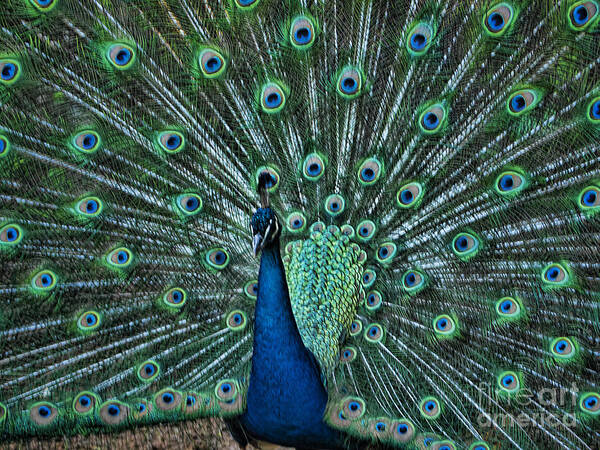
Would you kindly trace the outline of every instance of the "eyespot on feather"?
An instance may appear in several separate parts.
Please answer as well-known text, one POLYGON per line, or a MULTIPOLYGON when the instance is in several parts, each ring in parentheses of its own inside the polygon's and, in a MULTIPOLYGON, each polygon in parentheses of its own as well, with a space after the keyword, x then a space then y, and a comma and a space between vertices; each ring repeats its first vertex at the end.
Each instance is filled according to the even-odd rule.
POLYGON ((343 213, 345 206, 345 200, 340 194, 334 194, 327 197, 325 201, 325 209, 326 213, 330 215, 331 217, 335 217, 343 213))
POLYGON ((360 71, 356 67, 348 66, 341 70, 338 76, 336 84, 338 94, 343 98, 350 100, 355 98, 361 94, 363 82, 363 77, 360 71))
POLYGON ((583 31, 590 27, 595 22, 596 22, 599 16, 599 3, 594 0, 584 0, 576 2, 569 8, 568 15, 569 25, 572 30, 577 31, 583 31))
POLYGON ((187 292, 183 289, 179 287, 173 287, 166 291, 163 295, 162 300, 165 305, 171 308, 175 308, 180 309, 185 305, 187 298, 187 292))
POLYGON ((247 316, 243 311, 239 310, 234 310, 229 313, 226 319, 227 326, 230 330, 235 331, 241 331, 245 329, 247 324, 247 316))
POLYGON ((84 332, 89 332, 95 330, 100 326, 101 322, 101 317, 99 313, 95 311, 90 310, 83 313, 78 317, 77 322, 78 329, 84 332))
POLYGON ((96 407, 99 403, 99 397, 91 391, 84 391, 77 394, 73 401, 72 407, 75 412, 80 415, 88 415, 94 412, 96 407))
POLYGON ((260 95, 260 104, 263 112, 270 114, 274 114, 280 112, 285 107, 286 101, 286 94, 282 86, 277 83, 270 82, 263 85, 260 95))
POLYGON ((72 136, 71 141, 71 146, 76 150, 84 154, 91 154, 97 151, 101 146, 101 140, 100 136, 96 131, 87 129, 79 132, 72 136))
POLYGON ((124 247, 120 247, 113 250, 106 256, 106 260, 109 265, 114 268, 123 269, 129 267, 131 264, 133 259, 133 255, 131 251, 124 247))
POLYGON ((488 35, 496 37, 502 36, 510 27, 514 20, 515 13, 513 7, 508 3, 501 3, 488 10, 483 19, 483 25, 484 29, 488 35))
POLYGON ((441 130, 446 118, 446 109, 442 104, 438 103, 439 104, 434 104, 426 108, 421 114, 419 118, 419 126, 422 132, 428 135, 435 134, 441 130))
POLYGON ((168 154, 174 154, 178 153, 184 149, 186 143, 184 135, 181 132, 173 130, 165 130, 158 133, 156 140, 159 149, 168 154))
POLYGON ((421 416, 426 419, 431 420, 435 420, 440 416, 441 412, 441 405, 438 399, 432 396, 428 396, 423 399, 420 404, 420 408, 421 416))
POLYGON ((51 425, 57 419, 58 415, 58 411, 57 407, 53 404, 49 402, 45 401, 41 401, 36 403, 30 407, 29 412, 29 416, 31 421, 35 424, 39 426, 44 427, 51 425))
POLYGON ((396 421, 393 421, 391 425, 392 431, 392 436, 395 442, 404 443, 408 443, 414 438, 415 434, 415 428, 412 422, 407 419, 400 419, 396 421))
POLYGON ((45 269, 38 272, 34 275, 31 281, 31 286, 34 292, 40 294, 47 293, 55 288, 58 282, 58 278, 55 273, 50 270, 45 269))
POLYGON ((376 158, 368 158, 363 162, 359 168, 358 173, 358 179, 361 184, 365 186, 372 185, 378 181, 382 172, 382 163, 376 158))
POLYGON ((0 158, 2 158, 8 155, 10 150, 11 146, 10 142, 6 136, 0 134, 0 158))
POLYGON ((20 63, 16 59, 6 58, 0 58, 0 85, 9 86, 15 83, 20 79, 22 71, 20 63))
POLYGON ((99 198, 93 196, 89 196, 82 199, 76 204, 74 209, 77 214, 82 217, 86 217, 90 218, 99 216, 102 212, 104 206, 102 202, 99 198))
POLYGON ((39 11, 43 13, 46 13, 50 11, 57 5, 59 0, 29 0, 30 4, 31 4, 39 11))
POLYGON ((160 373, 160 365, 153 360, 148 360, 139 365, 137 372, 137 376, 142 382, 149 383, 156 379, 160 373))
POLYGON ((397 200, 398 206, 405 209, 410 208, 415 208, 419 206, 423 197, 424 193, 424 188, 422 184, 417 182, 412 182, 402 186, 397 193, 397 200))
POLYGON ((208 265, 212 268, 217 270, 221 270, 225 269, 228 265, 230 261, 230 257, 228 252, 224 248, 218 247, 208 250, 206 253, 205 260, 208 265))
POLYGON ((132 67, 133 63, 135 62, 136 56, 134 49, 130 45, 123 43, 114 43, 109 45, 106 53, 106 57, 110 64, 115 68, 119 70, 126 70, 132 67))
POLYGON ((292 20, 289 33, 289 40, 293 47, 298 50, 305 50, 310 48, 315 43, 316 31, 314 19, 306 16, 297 16, 292 20))
POLYGON ((0 246, 11 247, 18 245, 22 241, 23 237, 23 232, 22 228, 18 225, 13 223, 8 223, 0 228, 0 246))
POLYGON ((179 408, 182 402, 182 394, 174 389, 169 388, 165 388, 155 394, 154 399, 154 403, 159 410, 164 411, 171 411, 175 410, 179 408))
POLYGON ((110 400, 105 402, 100 406, 99 415, 101 421, 105 424, 111 426, 115 426, 120 425, 127 422, 129 414, 129 406, 122 402, 115 400, 110 400))
POLYGON ((410 54, 414 56, 419 56, 424 54, 427 52, 431 45, 433 37, 433 29, 427 22, 420 22, 413 26, 413 27, 409 33, 406 42, 406 47, 410 54))
POLYGON ((212 79, 217 78, 223 75, 227 68, 227 61, 223 54, 219 50, 212 48, 204 48, 199 51, 197 59, 202 74, 205 78, 212 79))
POLYGON ((202 210, 203 204, 201 197, 198 194, 189 192, 191 193, 184 193, 179 195, 175 200, 178 210, 182 216, 186 217, 190 217, 196 215, 202 210))

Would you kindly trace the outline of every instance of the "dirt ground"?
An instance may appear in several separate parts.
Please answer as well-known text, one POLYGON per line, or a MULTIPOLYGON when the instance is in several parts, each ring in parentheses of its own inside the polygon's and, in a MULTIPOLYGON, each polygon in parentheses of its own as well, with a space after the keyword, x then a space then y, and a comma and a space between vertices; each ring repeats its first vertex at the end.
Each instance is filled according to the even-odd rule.
MULTIPOLYGON (((9 443, 0 443, 0 448, 14 450, 26 449, 37 450, 82 449, 96 450, 105 449, 144 449, 161 450, 165 449, 184 450, 211 450, 215 449, 234 450, 239 450, 240 446, 232 438, 224 422, 218 419, 197 419, 199 420, 170 424, 160 424, 114 433, 101 433, 83 436, 74 436, 44 440, 40 439, 23 440, 9 443)), ((255 450, 255 447, 248 445, 246 450, 255 450)), ((281 447, 271 447, 271 449, 284 449, 281 447)))

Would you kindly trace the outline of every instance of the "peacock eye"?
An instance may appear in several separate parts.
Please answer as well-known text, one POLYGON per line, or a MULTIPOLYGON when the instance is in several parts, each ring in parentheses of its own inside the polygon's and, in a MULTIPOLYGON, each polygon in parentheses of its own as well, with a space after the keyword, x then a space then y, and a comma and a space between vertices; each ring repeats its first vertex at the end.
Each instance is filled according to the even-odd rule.
POLYGON ((93 217, 98 216, 102 212, 103 206, 102 202, 96 197, 86 197, 79 201, 76 206, 75 209, 76 212, 83 216, 93 217))
POLYGON ((181 393, 173 389, 169 388, 165 388, 154 395, 154 403, 158 409, 165 411, 170 411, 174 410, 180 406, 182 402, 182 397, 181 393))
POLYGON ((384 333, 382 325, 376 324, 372 324, 366 327, 364 336, 367 341, 374 343, 380 342, 383 338, 384 333))
POLYGON ((456 332, 456 324, 453 318, 446 314, 444 314, 436 317, 433 321, 433 326, 435 334, 439 337, 448 337, 452 335, 456 332))
POLYGON ((228 328, 233 331, 241 331, 246 327, 247 321, 246 315, 243 311, 239 310, 234 310, 228 314, 226 321, 228 328))
POLYGON ((441 412, 440 403, 435 397, 426 397, 421 401, 420 406, 420 411, 422 416, 427 419, 435 419, 439 416, 441 412))
POLYGON ((513 393, 519 390, 520 386, 520 381, 518 375, 514 372, 509 371, 501 373, 498 377, 498 385, 500 388, 502 390, 509 393, 513 393))
POLYGON ((521 191, 527 187, 527 182, 523 174, 519 173, 515 171, 507 171, 502 173, 496 178, 495 187, 496 191, 501 195, 511 196, 521 191))
POLYGON ((290 29, 290 40, 293 46, 297 49, 302 50, 310 48, 313 45, 315 37, 315 28, 312 20, 304 16, 300 16, 293 19, 290 29))
POLYGON ((342 403, 342 409, 344 417, 348 419, 357 419, 363 416, 365 412, 365 402, 361 399, 357 397, 347 397, 342 403))
POLYGON ((43 270, 34 275, 31 284, 35 292, 42 293, 47 292, 53 289, 56 285, 58 280, 56 274, 50 270, 43 270))
POLYGON ((279 174, 275 168, 267 166, 263 166, 258 168, 256 172, 255 179, 256 183, 258 184, 260 177, 264 175, 268 181, 265 186, 267 191, 271 192, 275 191, 278 187, 280 183, 280 178, 279 174))
POLYGON ((237 395, 239 390, 237 384, 238 383, 231 379, 221 380, 216 386, 215 389, 215 393, 218 399, 222 401, 227 402, 233 400, 237 395))
POLYGON ((597 209, 600 205, 600 188, 593 186, 588 186, 582 190, 579 196, 579 205, 582 210, 597 209))
POLYGON ((567 337, 560 337, 554 339, 550 344, 550 350, 555 360, 563 362, 567 361, 573 358, 576 354, 576 347, 575 342, 571 339, 567 337))
POLYGON ((138 368, 137 374, 139 379, 144 382, 148 383, 154 380, 159 375, 160 369, 159 365, 153 360, 149 360, 142 363, 138 368))
POLYGON ((2 135, 0 135, 0 157, 3 157, 7 155, 10 149, 10 143, 6 137, 2 135))
POLYGON ((356 357, 356 350, 354 347, 350 346, 348 347, 342 348, 340 352, 340 361, 343 363, 348 363, 353 361, 356 357))
POLYGON ((58 410, 53 404, 48 402, 43 401, 35 404, 30 408, 29 415, 31 420, 36 424, 43 427, 49 425, 54 422, 58 415, 58 410))
POLYGON ((362 322, 359 320, 355 320, 351 323, 350 328, 350 332, 351 336, 355 336, 361 333, 361 332, 363 328, 362 322))
POLYGON ((39 10, 43 12, 47 12, 48 11, 54 7, 58 0, 30 0, 31 3, 39 10))
POLYGON ((302 232, 305 228, 306 224, 306 220, 303 214, 299 212, 294 212, 289 215, 286 220, 286 226, 288 230, 293 233, 302 232))
POLYGON ((214 248, 207 251, 206 255, 205 260, 208 265, 214 269, 221 270, 226 268, 229 263, 230 259, 228 252, 223 248, 214 248))
POLYGON ((496 302, 496 310, 499 316, 506 318, 518 318, 521 312, 521 307, 518 301, 511 297, 505 297, 496 302))
POLYGON ((325 201, 325 209, 328 214, 333 217, 340 215, 344 211, 345 205, 345 200, 340 194, 334 194, 327 197, 325 201))
POLYGON ((169 154, 174 154, 179 152, 184 149, 185 145, 185 139, 182 133, 177 131, 169 130, 159 132, 158 137, 158 142, 160 149, 169 154))
POLYGON ((198 214, 201 210, 203 206, 202 199, 198 194, 192 193, 187 193, 179 195, 176 199, 176 204, 180 212, 185 216, 192 216, 198 214))
POLYGON ((132 260, 132 252, 128 249, 124 247, 120 247, 110 252, 107 256, 107 261, 110 266, 117 268, 126 268, 131 264, 132 260))
POLYGON ((71 142, 73 147, 80 152, 89 154, 95 152, 100 148, 101 140, 99 134, 92 130, 86 130, 80 132, 73 136, 71 142))
POLYGON ((0 228, 0 246, 14 246, 20 243, 23 237, 23 231, 19 225, 10 223, 0 228))
POLYGON ((90 331, 97 329, 100 325, 101 321, 99 313, 95 311, 87 311, 80 315, 77 321, 77 325, 80 330, 85 332, 90 331))
POLYGON ((163 294, 163 301, 168 307, 175 308, 182 308, 186 302, 187 296, 186 291, 178 287, 173 287, 163 294))
POLYGON ((107 57, 110 63, 116 68, 120 70, 124 70, 131 67, 135 59, 135 53, 133 49, 129 45, 120 43, 116 43, 109 46, 107 54, 107 57))
POLYGON ((252 280, 248 282, 247 282, 244 287, 244 292, 246 296, 252 299, 256 299, 257 298, 258 290, 258 281, 256 280, 252 280))
POLYGON ((531 89, 525 89, 512 93, 507 102, 507 107, 510 114, 514 116, 519 116, 532 109, 538 103, 541 98, 540 94, 538 92, 531 89))
POLYGON ((376 274, 374 270, 370 269, 366 269, 363 273, 362 279, 362 283, 363 287, 367 288, 373 285, 376 279, 376 274))
POLYGON ((307 179, 312 181, 316 181, 321 178, 324 173, 325 168, 325 164, 322 157, 316 153, 310 153, 305 159, 303 165, 303 176, 307 179))
POLYGON ((367 242, 372 239, 376 231, 376 225, 370 220, 364 220, 357 225, 357 238, 363 242, 367 242))
POLYGON ((198 60, 202 75, 206 78, 216 78, 222 75, 226 69, 226 61, 223 55, 215 49, 211 48, 204 48, 199 53, 198 60))
POLYGON ((377 310, 381 307, 382 303, 382 295, 379 291, 375 290, 368 293, 367 294, 365 299, 365 303, 367 310, 372 312, 377 310))
POLYGON ((514 12, 512 6, 507 3, 500 3, 486 13, 484 20, 484 28, 489 35, 496 36, 500 36, 506 31, 512 22, 514 17, 514 12))
POLYGON ((595 392, 590 392, 583 394, 580 398, 579 405, 580 409, 586 413, 590 414, 594 416, 600 416, 600 395, 595 392))
POLYGON ((260 96, 262 110, 267 113, 276 113, 281 111, 285 105, 286 100, 286 96, 281 86, 275 83, 271 82, 264 85, 262 88, 260 96))
POLYGON ((384 243, 379 246, 376 253, 376 257, 377 261, 385 265, 390 263, 393 259, 395 255, 397 250, 397 245, 391 242, 387 242, 389 243, 384 243))
POLYGON ((404 185, 399 189, 397 195, 397 199, 398 205, 402 208, 410 208, 417 207, 422 199, 424 193, 424 189, 422 184, 417 182, 413 182, 404 185))
POLYGON ((464 232, 459 234, 452 240, 452 249, 455 255, 459 257, 461 260, 465 261, 471 258, 476 255, 479 249, 479 239, 473 234, 464 232))
POLYGON ((237 7, 243 10, 251 9, 255 7, 259 2, 259 0, 235 0, 235 3, 237 7))
POLYGON ((362 85, 362 76, 358 69, 349 66, 343 69, 340 73, 337 80, 337 91, 343 98, 350 99, 357 97, 361 93, 362 85))
POLYGON ((84 415, 90 413, 94 408, 97 402, 97 398, 92 392, 85 391, 78 394, 75 398, 72 405, 76 413, 84 415))
POLYGON ((542 272, 542 278, 545 284, 549 286, 554 286, 558 287, 563 286, 569 283, 569 274, 563 265, 558 263, 554 263, 545 267, 542 272))
POLYGON ((379 178, 382 171, 382 164, 375 158, 369 158, 361 164, 358 173, 358 177, 361 184, 366 185, 371 185, 375 183, 379 178))
POLYGON ((441 130, 443 124, 445 120, 446 114, 446 110, 442 104, 435 104, 425 109, 421 114, 419 120, 419 125, 422 131, 426 134, 432 134, 436 133, 441 130))
POLYGON ((571 28, 579 31, 587 27, 590 23, 594 21, 598 15, 598 3, 594 1, 585 0, 577 2, 570 7, 568 15, 571 28))
POLYGON ((600 123, 600 97, 598 97, 591 101, 588 107, 588 116, 591 122, 596 124, 600 123))
POLYGON ((425 275, 421 272, 415 269, 413 269, 405 272, 402 277, 402 284, 404 289, 407 293, 412 294, 416 293, 422 289, 425 285, 426 279, 425 275))
POLYGON ((424 22, 421 22, 414 26, 408 36, 406 44, 408 50, 413 56, 418 56, 426 53, 430 46, 432 41, 433 31, 430 25, 424 22))
POLYGON ((415 428, 413 424, 409 420, 405 419, 401 419, 392 423, 391 428, 392 428, 395 441, 402 443, 406 443, 411 441, 414 436, 415 432, 415 428))
POLYGON ((21 68, 19 63, 15 60, 9 59, 0 59, 0 84, 8 85, 12 84, 18 80, 20 76, 21 72, 21 68))
POLYGON ((116 426, 126 421, 129 415, 129 407, 125 404, 118 401, 112 400, 114 401, 107 401, 100 406, 99 416, 104 424, 116 426))

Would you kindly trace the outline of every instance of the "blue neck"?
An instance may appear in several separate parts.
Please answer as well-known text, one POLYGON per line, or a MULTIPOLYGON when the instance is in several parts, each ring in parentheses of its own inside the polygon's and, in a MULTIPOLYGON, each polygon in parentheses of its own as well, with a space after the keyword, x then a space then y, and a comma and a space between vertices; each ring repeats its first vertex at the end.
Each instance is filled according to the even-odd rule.
POLYGON ((273 247, 263 250, 258 281, 258 293, 255 312, 252 366, 247 397, 247 409, 241 420, 248 431, 256 438, 283 445, 322 448, 337 448, 340 442, 339 434, 325 425, 322 420, 327 400, 327 393, 321 381, 320 371, 313 355, 303 344, 292 311, 284 269, 278 243, 273 247))

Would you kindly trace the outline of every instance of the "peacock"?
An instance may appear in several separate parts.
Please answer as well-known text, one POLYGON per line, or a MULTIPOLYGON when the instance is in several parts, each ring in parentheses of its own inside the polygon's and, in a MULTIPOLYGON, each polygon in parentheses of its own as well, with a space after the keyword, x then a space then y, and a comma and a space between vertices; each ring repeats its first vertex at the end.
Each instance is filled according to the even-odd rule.
POLYGON ((240 444, 259 441, 306 449, 380 448, 449 449, 597 449, 600 438, 600 6, 599 0, 9 0, 0 6, 0 434, 5 441, 122 431, 205 417, 223 417, 240 444))

